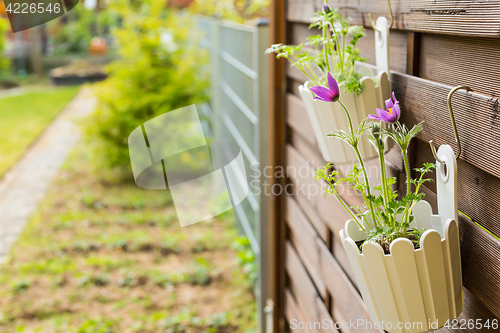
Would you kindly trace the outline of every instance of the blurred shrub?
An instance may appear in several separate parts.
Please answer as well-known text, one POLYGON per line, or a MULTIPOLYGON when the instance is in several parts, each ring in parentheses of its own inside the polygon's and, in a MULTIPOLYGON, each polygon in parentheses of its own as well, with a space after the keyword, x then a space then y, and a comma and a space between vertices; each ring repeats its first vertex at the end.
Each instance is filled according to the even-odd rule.
POLYGON ((235 22, 242 23, 254 19, 269 16, 269 7, 272 0, 216 0, 218 1, 210 0, 195 0, 189 8, 190 12, 201 15, 217 17, 221 19, 228 20, 235 22))
POLYGON ((7 34, 10 29, 9 21, 5 18, 0 18, 0 72, 4 72, 9 68, 10 64, 10 62, 8 58, 4 54, 6 46, 7 38, 7 34))
POLYGON ((249 288, 253 288, 257 280, 258 276, 258 267, 255 255, 251 247, 250 242, 246 237, 240 235, 231 245, 232 249, 237 252, 236 261, 243 271, 247 280, 246 283, 249 288))
POLYGON ((109 74, 108 79, 96 85, 95 90, 98 100, 97 110, 87 122, 85 133, 86 138, 91 145, 95 165, 100 174, 110 168, 124 172, 131 177, 128 147, 128 137, 132 130, 151 118, 181 107, 206 101, 208 85, 207 54, 199 49, 196 35, 193 31, 194 23, 187 16, 165 11, 165 0, 146 0, 144 1, 109 1, 109 8, 119 14, 122 20, 122 26, 113 32, 117 42, 120 59, 113 62, 106 68, 109 74))
POLYGON ((117 15, 105 7, 92 10, 87 10, 84 6, 79 5, 65 15, 62 19, 49 22, 50 30, 55 37, 54 39, 55 45, 54 54, 78 53, 84 53, 88 52, 91 40, 95 36, 102 36, 108 32, 110 27, 118 25, 117 15))
POLYGON ((18 85, 16 79, 9 70, 10 62, 9 58, 5 55, 5 51, 7 39, 7 34, 10 29, 9 21, 5 18, 0 18, 0 89, 14 87, 18 85))

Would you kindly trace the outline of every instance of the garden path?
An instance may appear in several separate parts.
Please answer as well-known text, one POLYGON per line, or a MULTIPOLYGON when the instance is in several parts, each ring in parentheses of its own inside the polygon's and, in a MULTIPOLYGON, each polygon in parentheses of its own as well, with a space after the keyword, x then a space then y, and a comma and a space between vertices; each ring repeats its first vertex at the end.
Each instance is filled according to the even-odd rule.
POLYGON ((0 181, 0 261, 5 260, 12 245, 22 231, 30 215, 37 207, 40 200, 44 197, 49 185, 67 156, 72 147, 78 142, 80 135, 76 121, 91 112, 95 106, 95 99, 89 87, 84 87, 47 128, 44 132, 22 157, 4 176, 0 181))

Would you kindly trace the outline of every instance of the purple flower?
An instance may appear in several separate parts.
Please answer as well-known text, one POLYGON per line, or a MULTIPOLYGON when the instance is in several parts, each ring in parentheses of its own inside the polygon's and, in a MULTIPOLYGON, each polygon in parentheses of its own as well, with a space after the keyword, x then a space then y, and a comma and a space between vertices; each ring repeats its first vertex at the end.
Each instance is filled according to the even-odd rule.
POLYGON ((393 123, 398 120, 400 116, 400 112, 399 101, 395 97, 394 91, 392 93, 392 97, 385 101, 386 106, 386 110, 380 109, 381 108, 376 108, 377 115, 370 114, 367 118, 370 119, 387 122, 388 123, 393 123))
POLYGON ((327 102, 334 102, 338 100, 340 95, 340 92, 339 87, 336 81, 331 75, 330 73, 327 73, 328 88, 327 88, 320 86, 311 87, 310 89, 316 96, 313 98, 316 99, 321 100, 327 102))

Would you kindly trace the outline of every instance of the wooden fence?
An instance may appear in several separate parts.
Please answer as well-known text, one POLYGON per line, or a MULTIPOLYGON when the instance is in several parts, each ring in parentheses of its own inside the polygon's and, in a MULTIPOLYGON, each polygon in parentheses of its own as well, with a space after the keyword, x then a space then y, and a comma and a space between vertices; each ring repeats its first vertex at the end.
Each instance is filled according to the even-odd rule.
MULTIPOLYGON (((460 319, 500 319, 500 158, 500 1, 468 1, 392 0, 395 22, 390 34, 391 85, 403 107, 402 120, 409 126, 425 120, 424 129, 410 148, 411 167, 419 167, 425 162, 434 162, 427 141, 432 139, 438 145, 449 144, 456 148, 446 104, 447 93, 456 85, 467 85, 474 90, 470 93, 460 91, 454 94, 453 106, 463 151, 458 163, 459 218, 465 304, 460 319)), ((312 178, 314 170, 326 164, 320 153, 298 89, 305 80, 303 76, 284 62, 274 60, 272 64, 271 83, 273 94, 269 123, 274 135, 270 143, 274 168, 280 166, 307 169, 307 173, 289 173, 287 178, 273 179, 279 185, 292 184, 293 193, 272 198, 271 223, 268 231, 273 243, 270 261, 273 297, 276 303, 275 332, 288 331, 290 320, 316 322, 325 319, 341 322, 368 318, 338 234, 349 217, 335 198, 324 199, 322 193, 311 193, 300 189, 322 185, 312 178)), ((278 0, 273 3, 271 24, 272 42, 299 43, 312 33, 308 28, 309 19, 322 7, 323 0, 278 0)), ((364 25, 368 35, 359 42, 363 56, 375 62, 374 33, 370 26, 368 12, 375 18, 389 15, 386 0, 329 0, 330 5, 341 9, 342 13, 352 17, 354 24, 364 25)), ((388 153, 386 160, 392 175, 401 176, 402 164, 398 154, 388 153)), ((426 198, 436 210, 435 184, 425 187, 426 198)), ((357 195, 346 193, 342 198, 351 205, 361 202, 357 195)), ((375 332, 375 329, 353 329, 346 326, 341 332, 375 332)), ((461 332, 489 332, 465 327, 461 332)), ((454 330, 442 329, 438 332, 450 332, 454 330)), ((335 166, 342 171, 347 166, 335 166)), ((405 177, 398 177, 400 185, 405 177)), ((296 328, 296 332, 310 332, 296 328)))

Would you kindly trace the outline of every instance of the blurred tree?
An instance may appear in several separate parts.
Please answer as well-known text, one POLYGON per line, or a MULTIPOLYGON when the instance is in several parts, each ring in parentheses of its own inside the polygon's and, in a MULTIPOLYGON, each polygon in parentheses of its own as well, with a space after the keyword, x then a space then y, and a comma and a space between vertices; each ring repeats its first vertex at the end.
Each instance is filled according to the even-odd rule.
POLYGON ((86 122, 85 127, 86 138, 91 145, 96 168, 100 175, 111 168, 118 171, 117 175, 126 175, 132 179, 128 149, 128 136, 132 130, 153 117, 181 107, 206 101, 208 96, 208 73, 207 69, 208 55, 199 48, 196 33, 192 30, 195 24, 185 15, 180 15, 165 10, 165 0, 125 1, 108 1, 109 9, 119 14, 123 24, 113 32, 117 42, 120 59, 113 62, 107 67, 109 74, 108 79, 96 85, 95 90, 98 100, 98 107, 91 119, 86 122))
POLYGON ((244 23, 250 20, 269 16, 269 8, 271 0, 194 0, 193 4, 189 8, 190 12, 201 15, 217 17, 221 19, 228 20, 240 23, 244 23))
POLYGON ((10 60, 9 59, 5 54, 6 45, 7 39, 7 33, 8 33, 10 29, 10 25, 8 19, 3 17, 0 17, 0 73, 2 73, 6 72, 9 68, 10 64, 10 60))

